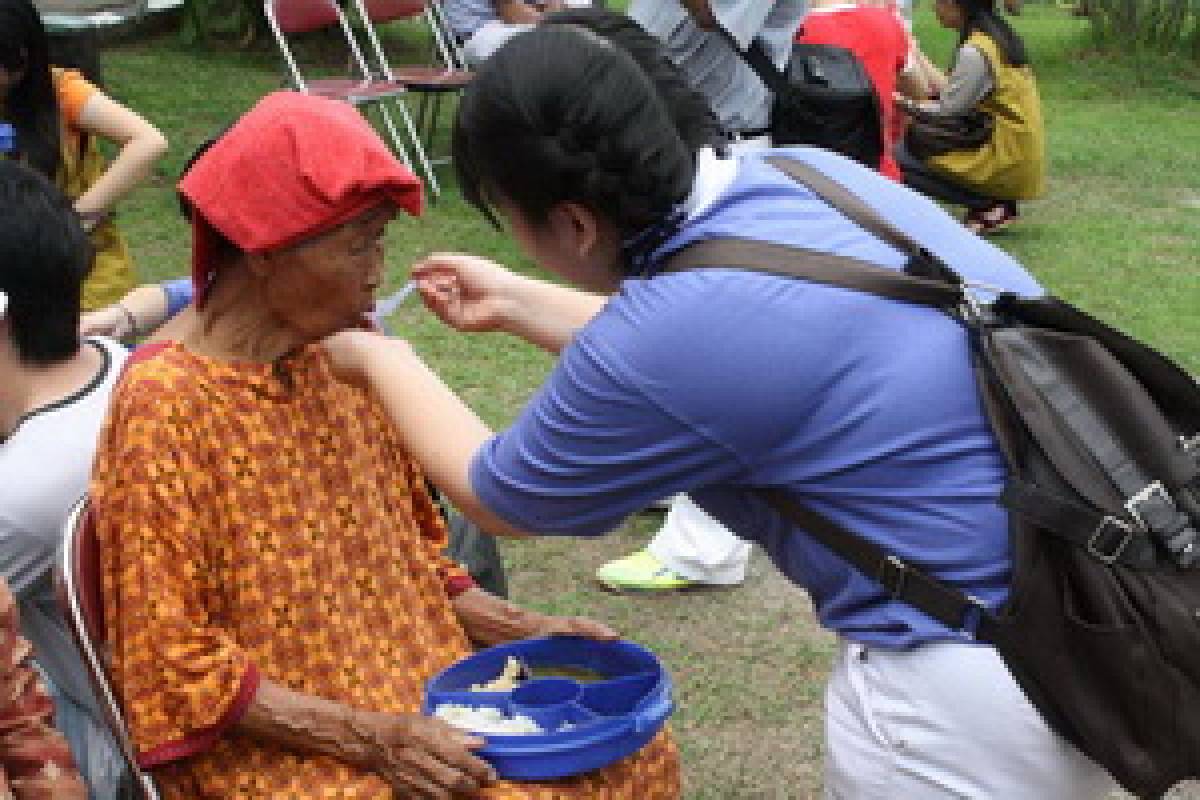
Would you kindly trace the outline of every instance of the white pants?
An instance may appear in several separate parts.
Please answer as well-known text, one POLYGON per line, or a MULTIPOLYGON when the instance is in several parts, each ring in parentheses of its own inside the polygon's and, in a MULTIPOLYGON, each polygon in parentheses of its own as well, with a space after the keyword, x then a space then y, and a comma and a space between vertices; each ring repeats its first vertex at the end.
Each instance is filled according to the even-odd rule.
POLYGON ((463 43, 463 54, 469 65, 474 66, 481 64, 512 37, 518 33, 531 29, 534 25, 528 24, 509 24, 498 20, 494 20, 483 25, 463 43))
POLYGON ((1051 731, 1018 687, 993 648, 954 643, 927 645, 903 652, 876 649, 843 642, 826 690, 826 753, 825 797, 829 800, 915 800, 951 798, 978 798, 982 800, 1101 800, 1116 786, 1105 771, 1051 731))
POLYGON ((664 564, 677 573, 693 581, 722 585, 738 584, 744 580, 751 544, 739 538, 701 509, 685 495, 676 495, 672 500, 662 527, 648 545, 650 552, 664 564))

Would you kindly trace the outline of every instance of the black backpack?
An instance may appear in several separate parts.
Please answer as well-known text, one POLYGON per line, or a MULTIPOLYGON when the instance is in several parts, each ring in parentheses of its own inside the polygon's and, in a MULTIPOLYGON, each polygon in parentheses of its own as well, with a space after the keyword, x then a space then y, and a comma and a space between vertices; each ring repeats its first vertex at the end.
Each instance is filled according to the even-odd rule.
POLYGON ((848 49, 831 45, 794 43, 786 72, 780 72, 770 58, 761 39, 755 39, 747 50, 742 51, 729 36, 729 42, 773 93, 770 129, 775 146, 812 145, 840 153, 873 169, 879 168, 883 150, 882 115, 877 92, 860 60, 848 49))
POLYGON ((783 274, 940 309, 960 322, 969 333, 982 401, 1009 468, 1007 487, 997 501, 1010 510, 1013 575, 1009 601, 995 613, 958 589, 927 574, 919 563, 907 563, 775 490, 761 490, 776 509, 865 574, 875 577, 892 596, 917 608, 947 626, 992 644, 1047 723, 1139 797, 1160 797, 1179 781, 1200 775, 1200 385, 1170 360, 1056 297, 1027 298, 1001 291, 991 303, 977 302, 968 283, 941 260, 902 234, 840 185, 800 162, 775 156, 767 160, 860 225, 910 256, 904 273, 834 255, 742 239, 708 240, 679 251, 665 268, 736 267, 783 274))

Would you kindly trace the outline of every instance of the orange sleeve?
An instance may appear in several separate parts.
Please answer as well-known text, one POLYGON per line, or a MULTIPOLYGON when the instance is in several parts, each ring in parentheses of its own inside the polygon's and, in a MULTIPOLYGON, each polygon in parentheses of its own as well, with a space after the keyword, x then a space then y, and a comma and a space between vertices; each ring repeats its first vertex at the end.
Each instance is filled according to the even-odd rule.
POLYGON ((157 358, 130 368, 115 392, 109 418, 100 440, 91 488, 103 578, 105 622, 110 637, 113 680, 119 690, 140 763, 147 768, 195 755, 213 746, 245 714, 258 687, 259 674, 253 662, 210 611, 215 590, 211 576, 217 571, 207 541, 217 534, 210 510, 217 502, 205 456, 216 446, 199 400, 189 399, 187 380, 157 365, 157 358))
POLYGON ((75 70, 54 68, 53 73, 58 105, 66 125, 71 128, 78 128, 81 114, 85 105, 92 96, 99 92, 98 88, 85 79, 82 74, 75 70))

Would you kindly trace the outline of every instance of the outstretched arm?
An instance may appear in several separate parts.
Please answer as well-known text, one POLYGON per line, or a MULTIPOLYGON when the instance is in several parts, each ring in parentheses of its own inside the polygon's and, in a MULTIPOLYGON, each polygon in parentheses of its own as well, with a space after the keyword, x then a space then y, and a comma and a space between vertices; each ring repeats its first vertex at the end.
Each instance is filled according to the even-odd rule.
POLYGON ((374 391, 402 437, 405 448, 430 480, 465 515, 493 535, 524 536, 528 534, 511 526, 484 506, 472 490, 469 475, 470 464, 479 448, 491 437, 492 431, 419 357, 405 341, 362 330, 346 330, 326 339, 324 346, 338 375, 349 382, 366 385, 374 391))
POLYGON ((584 325, 596 315, 607 301, 607 297, 589 293, 520 275, 484 258, 459 253, 437 253, 413 266, 412 273, 427 307, 448 325, 464 332, 492 331, 509 333, 553 353, 558 353, 584 325))
POLYGON ((191 302, 193 292, 190 279, 177 279, 158 284, 148 284, 134 288, 115 304, 82 314, 80 320, 80 336, 105 336, 124 341, 129 341, 155 332, 191 302))
POLYGON ((471 640, 478 646, 488 647, 516 640, 545 636, 578 636, 601 640, 618 639, 618 634, 604 624, 581 617, 562 617, 548 615, 518 606, 478 588, 472 588, 454 597, 451 602, 455 612, 471 640))

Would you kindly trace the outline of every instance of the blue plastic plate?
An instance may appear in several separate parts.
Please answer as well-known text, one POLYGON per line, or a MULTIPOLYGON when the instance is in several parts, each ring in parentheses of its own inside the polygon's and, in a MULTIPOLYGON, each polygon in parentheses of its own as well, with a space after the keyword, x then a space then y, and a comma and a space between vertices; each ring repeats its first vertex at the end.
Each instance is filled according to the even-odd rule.
POLYGON ((476 753, 494 767, 502 778, 517 780, 540 780, 566 777, 598 769, 638 751, 654 737, 673 710, 671 680, 657 658, 648 649, 628 641, 603 642, 571 637, 554 637, 515 642, 484 650, 458 662, 432 678, 426 686, 424 712, 431 715, 436 707, 448 703, 476 708, 497 707, 507 715, 519 713, 533 718, 547 733, 528 735, 485 735, 486 745, 476 753), (581 682, 565 677, 538 677, 523 682, 511 692, 471 692, 469 686, 489 682, 501 672, 509 655, 516 655, 531 667, 581 668, 603 676, 595 682, 581 682))

